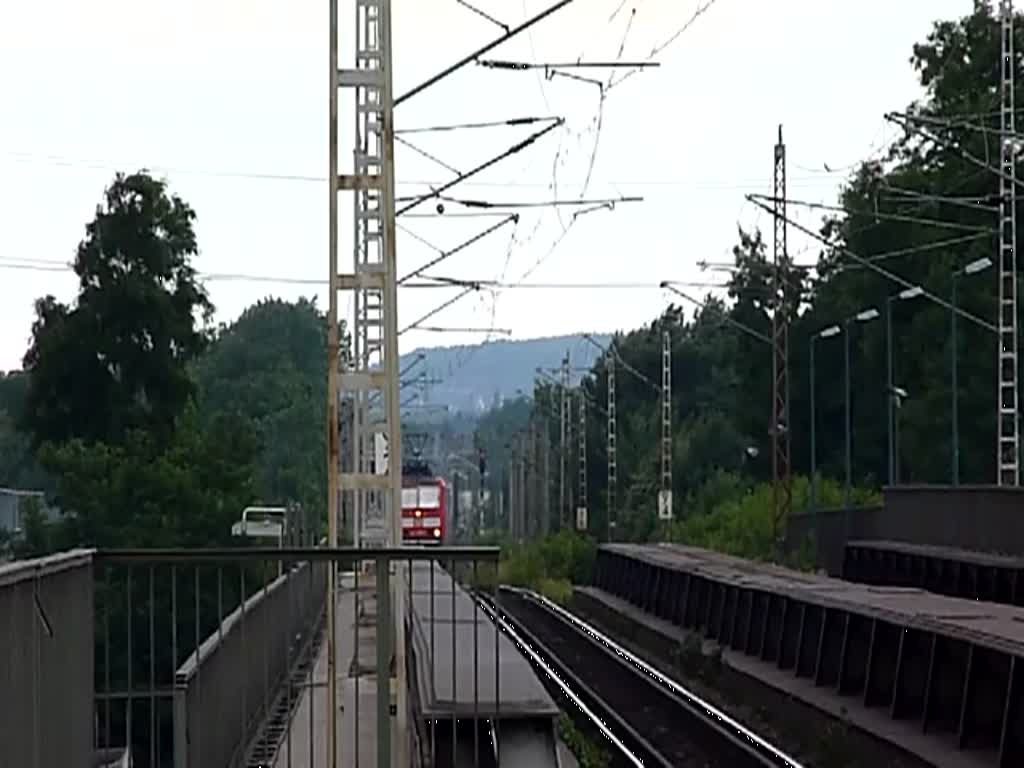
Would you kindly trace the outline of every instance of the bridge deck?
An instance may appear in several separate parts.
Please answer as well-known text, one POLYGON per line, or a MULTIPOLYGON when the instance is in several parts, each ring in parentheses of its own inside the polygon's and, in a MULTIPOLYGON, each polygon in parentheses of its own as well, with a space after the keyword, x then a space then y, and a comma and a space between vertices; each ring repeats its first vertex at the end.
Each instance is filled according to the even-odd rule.
POLYGON ((915 588, 858 584, 678 545, 641 545, 613 544, 600 547, 595 568, 595 586, 672 625, 717 642, 722 649, 795 682, 808 681, 819 692, 829 690, 848 707, 858 699, 862 711, 889 714, 889 727, 870 730, 930 760, 937 753, 953 752, 935 764, 1008 767, 1024 764, 1024 608, 937 595, 915 588), (927 735, 928 746, 917 745, 910 732, 927 735))
POLYGON ((849 541, 844 550, 843 579, 870 584, 916 587, 948 596, 1015 605, 1024 605, 1024 557, 939 546, 921 545, 895 541, 849 541))

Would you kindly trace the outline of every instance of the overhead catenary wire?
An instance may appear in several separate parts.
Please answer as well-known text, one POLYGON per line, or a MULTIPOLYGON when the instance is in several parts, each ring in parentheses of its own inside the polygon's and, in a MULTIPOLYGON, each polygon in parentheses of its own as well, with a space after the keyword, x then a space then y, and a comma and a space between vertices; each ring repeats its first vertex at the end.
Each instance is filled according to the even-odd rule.
POLYGON ((530 28, 573 2, 575 0, 559 0, 537 14, 471 53, 399 96, 394 101, 394 108, 398 106, 489 52, 498 46, 530 28))
POLYGON ((501 127, 517 127, 542 122, 556 122, 564 118, 556 116, 545 116, 543 117, 520 117, 497 120, 448 124, 399 129, 395 130, 395 136, 413 134, 447 132, 461 130, 474 130, 501 127))
MULTIPOLYGON (((907 223, 914 223, 958 230, 978 232, 996 232, 995 228, 991 226, 969 224, 896 213, 868 210, 861 211, 851 210, 840 205, 786 198, 783 202, 787 205, 792 205, 812 209, 833 211, 850 216, 858 216, 874 218, 880 220, 897 221, 907 223)), ((774 204, 775 200, 771 195, 752 193, 746 196, 749 201, 754 202, 760 205, 760 201, 774 204)))
POLYGON ((518 153, 530 146, 556 127, 562 124, 560 120, 532 134, 503 152, 465 172, 460 174, 454 179, 446 182, 430 192, 420 196, 396 211, 396 217, 409 211, 430 199, 434 198, 468 178, 473 176, 518 153))
MULTIPOLYGON (((487 209, 543 208, 550 207, 583 206, 612 207, 620 203, 636 203, 645 201, 643 197, 621 195, 616 197, 600 198, 558 199, 531 201, 519 201, 497 202, 477 199, 459 198, 443 195, 433 195, 440 201, 461 205, 468 208, 487 209)), ((396 198, 397 201, 406 201, 416 199, 416 195, 396 198)))
POLYGON ((1024 186, 1024 180, 1012 177, 999 168, 978 157, 968 150, 960 146, 958 141, 948 139, 944 139, 921 127, 913 124, 917 118, 913 115, 895 112, 886 113, 886 119, 891 121, 902 127, 909 133, 914 133, 927 140, 947 148, 964 159, 982 169, 987 170, 1003 180, 1018 186, 1024 186))
MULTIPOLYGON (((807 236, 817 240, 827 247, 841 254, 904 288, 916 288, 920 286, 904 277, 884 268, 844 246, 830 242, 826 238, 787 216, 783 216, 787 225, 796 229, 807 236)), ((959 316, 994 333, 997 329, 993 324, 939 297, 922 287, 922 297, 946 309, 954 312, 959 316)), ((757 198, 764 196, 747 195, 748 200, 775 216, 775 210, 757 198)))
MULTIPOLYGON (((7 152, 0 155, 18 163, 42 163, 69 169, 79 168, 89 170, 117 171, 127 167, 140 167, 154 173, 177 174, 215 179, 300 183, 326 183, 327 177, 317 174, 231 170, 122 162, 88 160, 77 158, 17 152, 7 152)), ((650 187, 688 188, 699 191, 718 190, 725 191, 746 190, 763 182, 757 178, 725 180, 717 179, 672 178, 662 179, 625 178, 607 180, 606 185, 617 188, 650 187)), ((459 183, 464 187, 514 189, 550 189, 551 182, 533 182, 516 179, 492 180, 468 179, 459 183)), ((399 186, 437 187, 446 180, 409 178, 396 180, 399 186)), ((822 180, 812 176, 792 178, 790 186, 804 184, 817 186, 823 184, 822 180)), ((451 126, 395 131, 402 134, 445 129, 456 130, 473 125, 451 126)), ((407 219, 419 214, 406 214, 407 219)), ((565 118, 543 118, 547 120, 556 120, 565 118)), ((460 214, 446 214, 453 217, 460 214)))
POLYGON ((618 351, 617 347, 614 343, 610 344, 606 347, 595 340, 591 334, 585 333, 581 337, 592 344, 599 349, 606 355, 610 354, 624 369, 639 380, 645 383, 660 395, 661 387, 651 379, 623 359, 618 351))
MULTIPOLYGON (((438 256, 400 278, 397 282, 399 286, 407 282, 412 278, 420 275, 425 271, 485 238, 510 223, 518 222, 518 215, 511 215, 475 234, 452 249, 440 251, 438 256)), ((422 238, 418 238, 423 242, 429 244, 422 238)))

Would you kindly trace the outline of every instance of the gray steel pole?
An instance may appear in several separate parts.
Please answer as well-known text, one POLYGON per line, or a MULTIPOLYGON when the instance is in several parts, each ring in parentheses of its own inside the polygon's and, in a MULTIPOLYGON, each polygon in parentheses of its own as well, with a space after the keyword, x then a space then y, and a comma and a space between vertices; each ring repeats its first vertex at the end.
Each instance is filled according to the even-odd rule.
POLYGON ((957 290, 959 275, 959 271, 953 272, 951 302, 952 306, 951 319, 951 366, 952 396, 951 409, 952 431, 952 482, 954 486, 959 486, 959 467, 960 463, 959 448, 958 403, 958 366, 957 297, 957 290))
POLYGON ((850 335, 851 321, 847 320, 844 324, 845 389, 845 473, 844 506, 848 511, 850 504, 852 477, 851 392, 850 349, 850 335))
POLYGON ((890 486, 894 485, 895 471, 894 384, 893 358, 892 313, 893 296, 888 296, 886 304, 886 340, 887 362, 887 399, 888 473, 888 481, 890 486))
POLYGON ((895 457, 894 462, 895 466, 894 471, 894 482, 898 485, 900 481, 900 454, 899 447, 900 433, 899 414, 897 413, 894 420, 895 421, 894 430, 894 439, 893 441, 895 457))
POLYGON ((815 333, 810 340, 810 429, 811 441, 810 454, 811 477, 810 492, 810 507, 812 511, 816 511, 817 503, 817 482, 816 431, 816 405, 815 398, 816 394, 815 373, 815 343, 818 337, 815 333))

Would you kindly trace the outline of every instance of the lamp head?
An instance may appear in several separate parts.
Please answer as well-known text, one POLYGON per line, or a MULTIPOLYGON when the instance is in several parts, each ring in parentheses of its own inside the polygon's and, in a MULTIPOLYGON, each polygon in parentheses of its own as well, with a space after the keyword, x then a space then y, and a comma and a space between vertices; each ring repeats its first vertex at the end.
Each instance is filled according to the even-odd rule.
POLYGON ((992 264, 991 258, 987 257, 982 257, 967 264, 963 269, 964 274, 969 275, 975 274, 989 268, 992 264))
POLYGON ((915 285, 900 292, 897 295, 900 300, 906 300, 918 297, 924 293, 924 289, 919 285, 915 285))

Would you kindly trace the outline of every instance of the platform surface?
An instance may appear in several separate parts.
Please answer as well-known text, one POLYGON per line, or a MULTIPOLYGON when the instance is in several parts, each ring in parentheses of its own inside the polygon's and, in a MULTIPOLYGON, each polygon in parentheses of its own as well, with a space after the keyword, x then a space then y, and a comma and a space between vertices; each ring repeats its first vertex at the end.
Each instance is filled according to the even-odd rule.
MULTIPOLYGON (((368 649, 375 653, 372 627, 360 627, 358 643, 356 633, 356 603, 351 574, 344 574, 341 580, 336 616, 337 628, 337 672, 339 708, 337 713, 338 733, 337 753, 339 765, 343 768, 359 766, 375 766, 377 757, 376 723, 377 689, 374 675, 351 677, 358 646, 364 646, 358 656, 366 657, 368 649)), ((293 715, 289 733, 281 744, 274 764, 275 768, 308 768, 328 766, 327 660, 327 643, 323 642, 312 672, 312 686, 305 689, 293 715)), ((398 737, 396 719, 392 718, 392 756, 397 755, 398 737)), ((368 590, 363 590, 359 602, 371 602, 366 597, 368 590)), ((368 663, 363 657, 362 666, 368 663)))
POLYGON ((760 563, 688 546, 675 544, 654 545, 606 544, 600 549, 662 567, 690 573, 721 583, 782 595, 810 603, 855 613, 964 640, 1024 657, 1024 608, 939 595, 915 588, 870 586, 814 574, 800 572, 770 564, 760 563))
POLYGON ((413 564, 410 626, 420 710, 423 716, 443 718, 451 716, 493 718, 554 718, 559 710, 527 661, 507 636, 496 632, 492 623, 471 597, 436 563, 419 562, 413 564))

